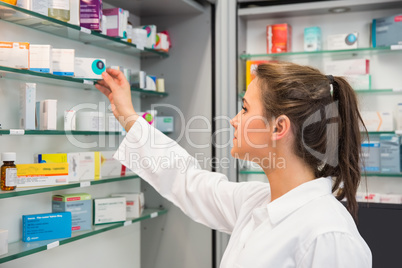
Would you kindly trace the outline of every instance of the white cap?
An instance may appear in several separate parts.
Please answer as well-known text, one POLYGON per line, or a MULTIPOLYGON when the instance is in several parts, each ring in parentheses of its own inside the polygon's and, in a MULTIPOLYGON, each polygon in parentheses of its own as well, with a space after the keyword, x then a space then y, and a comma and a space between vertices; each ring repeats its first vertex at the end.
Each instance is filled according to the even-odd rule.
POLYGON ((6 161, 15 161, 16 159, 16 153, 14 152, 5 152, 0 156, 2 156, 2 160, 3 162, 6 161))

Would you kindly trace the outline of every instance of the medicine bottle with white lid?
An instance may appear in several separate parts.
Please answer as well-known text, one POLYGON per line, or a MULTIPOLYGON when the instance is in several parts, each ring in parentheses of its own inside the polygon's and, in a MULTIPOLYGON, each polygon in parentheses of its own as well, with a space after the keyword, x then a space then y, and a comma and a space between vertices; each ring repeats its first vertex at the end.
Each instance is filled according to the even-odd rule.
POLYGON ((15 166, 14 162, 16 159, 16 153, 12 152, 5 152, 1 154, 2 158, 3 164, 1 167, 1 179, 0 183, 1 187, 1 190, 6 191, 11 191, 16 189, 17 179, 17 171, 16 164, 15 166))

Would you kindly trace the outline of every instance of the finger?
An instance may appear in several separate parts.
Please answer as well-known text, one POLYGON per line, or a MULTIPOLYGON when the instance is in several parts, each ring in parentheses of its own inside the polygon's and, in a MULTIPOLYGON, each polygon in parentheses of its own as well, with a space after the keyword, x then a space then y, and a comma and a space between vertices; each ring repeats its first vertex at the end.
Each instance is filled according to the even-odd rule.
POLYGON ((109 86, 108 86, 104 80, 99 80, 98 79, 97 84, 99 84, 104 87, 108 88, 110 90, 109 86))
POLYGON ((119 70, 113 69, 106 69, 106 72, 120 83, 122 84, 124 83, 128 83, 127 79, 126 78, 123 73, 119 70))
POLYGON ((112 76, 110 76, 107 72, 103 72, 102 75, 103 80, 107 86, 112 92, 114 87, 115 88, 119 87, 118 83, 117 85, 116 83, 112 76))
POLYGON ((99 84, 95 84, 95 87, 107 97, 109 97, 109 96, 111 93, 110 89, 104 86, 99 84))

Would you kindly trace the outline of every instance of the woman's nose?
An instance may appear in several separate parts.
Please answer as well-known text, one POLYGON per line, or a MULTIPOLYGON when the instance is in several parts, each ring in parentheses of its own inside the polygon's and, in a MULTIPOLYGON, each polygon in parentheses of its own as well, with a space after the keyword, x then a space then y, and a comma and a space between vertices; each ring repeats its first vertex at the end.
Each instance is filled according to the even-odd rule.
POLYGON ((230 124, 235 128, 237 128, 238 124, 238 120, 237 122, 236 118, 232 118, 234 119, 230 120, 230 124))

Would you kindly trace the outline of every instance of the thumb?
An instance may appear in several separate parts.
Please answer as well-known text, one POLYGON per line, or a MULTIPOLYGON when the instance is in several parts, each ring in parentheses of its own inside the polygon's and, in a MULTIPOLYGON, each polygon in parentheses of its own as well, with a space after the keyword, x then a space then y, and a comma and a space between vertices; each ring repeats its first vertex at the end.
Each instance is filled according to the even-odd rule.
POLYGON ((112 92, 113 92, 115 88, 117 85, 113 78, 113 77, 110 76, 107 72, 103 72, 102 75, 102 77, 105 82, 109 87, 112 92))

